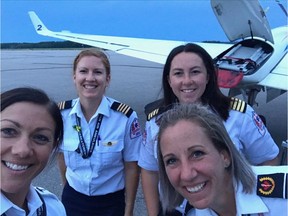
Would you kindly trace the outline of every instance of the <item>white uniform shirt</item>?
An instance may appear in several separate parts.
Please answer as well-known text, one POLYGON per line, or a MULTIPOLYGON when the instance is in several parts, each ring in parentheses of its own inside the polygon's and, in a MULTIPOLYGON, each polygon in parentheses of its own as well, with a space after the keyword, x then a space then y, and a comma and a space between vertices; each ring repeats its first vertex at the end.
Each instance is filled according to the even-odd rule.
MULTIPOLYGON (((276 143, 275 143, 267 129, 259 117, 255 112, 252 107, 247 104, 246 112, 244 113, 234 110, 230 110, 229 114, 229 118, 223 123, 229 135, 236 147, 246 158, 252 165, 256 165, 268 160, 274 159, 279 153, 279 149, 276 143)), ((162 116, 159 115, 146 122, 145 133, 143 139, 143 143, 141 146, 140 157, 138 162, 139 166, 147 170, 154 171, 158 171, 157 152, 157 136, 159 128, 156 122, 162 116)))
POLYGON ((233 110, 230 110, 229 114, 229 118, 224 122, 223 122, 226 129, 233 142, 236 147, 245 157, 252 165, 257 165, 269 160, 275 159, 279 152, 279 148, 272 138, 270 134, 264 124, 256 113, 252 107, 247 104, 246 111, 245 113, 233 110))
MULTIPOLYGON (((287 199, 281 198, 263 197, 256 194, 257 190, 255 185, 254 193, 250 194, 247 194, 242 191, 242 185, 238 184, 235 188, 237 213, 236 216, 283 216, 288 214, 288 204, 287 199)), ((287 179, 287 174, 288 166, 277 166, 279 167, 271 166, 260 166, 258 167, 253 167, 255 174, 263 174, 280 173, 284 173, 287 179)), ((195 209, 191 209, 185 216, 218 216, 213 210, 209 209, 201 209, 203 210, 195 209)))
MULTIPOLYGON (((57 196, 53 194, 46 190, 42 190, 37 189, 43 199, 45 203, 46 207, 46 215, 49 216, 66 216, 65 208, 61 202, 57 197, 57 196)), ((26 216, 26 213, 24 210, 14 204, 1 192, 1 215, 5 213, 6 216, 26 216)), ((27 197, 26 196, 28 203, 29 213, 27 216, 37 216, 37 209, 41 207, 42 206, 42 202, 34 187, 30 185, 30 187, 27 197)))
POLYGON ((141 146, 139 159, 138 164, 140 167, 150 171, 158 171, 157 149, 157 136, 159 129, 159 127, 156 122, 161 118, 161 114, 157 116, 148 121, 146 121, 144 134, 143 135, 143 142, 141 146))
POLYGON ((61 111, 64 123, 64 138, 60 149, 64 152, 65 162, 67 167, 66 176, 69 185, 79 192, 90 196, 101 195, 121 190, 125 187, 125 183, 124 162, 138 161, 140 147, 142 139, 141 132, 136 112, 133 111, 129 118, 122 112, 111 109, 111 106, 115 100, 104 96, 97 110, 88 123, 82 113, 79 99, 72 100, 72 108, 61 111), (79 141, 78 132, 72 127, 76 125, 76 118, 75 113, 81 120, 81 130, 88 150, 89 148, 99 113, 103 115, 103 117, 94 151, 91 158, 83 159, 81 155, 75 151, 79 145, 79 141))

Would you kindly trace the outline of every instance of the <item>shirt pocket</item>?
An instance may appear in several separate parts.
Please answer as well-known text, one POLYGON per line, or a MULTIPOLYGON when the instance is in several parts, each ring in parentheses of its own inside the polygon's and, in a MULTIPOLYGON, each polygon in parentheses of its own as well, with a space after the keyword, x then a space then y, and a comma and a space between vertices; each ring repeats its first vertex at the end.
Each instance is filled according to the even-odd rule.
POLYGON ((78 148, 79 144, 79 139, 68 139, 67 141, 66 139, 61 147, 61 148, 64 154, 65 159, 65 163, 67 167, 74 171, 80 167, 81 167, 83 163, 83 159, 81 154, 77 153, 76 150, 78 148))
POLYGON ((108 167, 118 166, 123 163, 123 157, 122 152, 124 148, 124 141, 122 140, 102 140, 97 147, 95 156, 99 158, 97 159, 100 159, 101 167, 105 167, 110 166, 108 167))
MULTIPOLYGON (((75 171, 77 169, 81 169, 87 164, 85 160, 86 159, 83 159, 81 154, 76 152, 77 151, 64 151, 65 162, 66 166, 70 168, 71 170, 75 171)), ((89 164, 88 165, 89 167, 89 164)))

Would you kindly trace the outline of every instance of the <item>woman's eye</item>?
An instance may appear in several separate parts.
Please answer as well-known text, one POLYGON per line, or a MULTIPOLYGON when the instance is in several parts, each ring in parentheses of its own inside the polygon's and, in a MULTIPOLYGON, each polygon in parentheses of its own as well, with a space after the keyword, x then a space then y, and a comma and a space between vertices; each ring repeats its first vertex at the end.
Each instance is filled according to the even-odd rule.
POLYGON ((192 70, 191 73, 193 74, 197 74, 201 72, 198 70, 192 70))
POLYGON ((183 74, 182 73, 181 71, 175 71, 174 74, 175 76, 179 76, 183 74))
POLYGON ((175 164, 176 160, 175 158, 169 158, 171 159, 167 159, 165 162, 166 166, 175 164))
POLYGON ((204 152, 202 151, 194 151, 192 154, 193 159, 194 158, 198 158, 204 155, 204 152))
POLYGON ((47 136, 43 135, 39 135, 41 134, 37 135, 34 135, 33 138, 34 141, 39 144, 43 144, 41 145, 51 142, 51 138, 50 140, 47 136))
POLYGON ((88 71, 84 70, 81 70, 78 72, 82 73, 86 73, 88 71))
POLYGON ((14 129, 12 128, 2 128, 1 131, 1 136, 4 137, 12 137, 16 135, 17 133, 18 132, 14 129))
POLYGON ((97 74, 103 74, 103 71, 99 70, 95 70, 94 73, 97 74))

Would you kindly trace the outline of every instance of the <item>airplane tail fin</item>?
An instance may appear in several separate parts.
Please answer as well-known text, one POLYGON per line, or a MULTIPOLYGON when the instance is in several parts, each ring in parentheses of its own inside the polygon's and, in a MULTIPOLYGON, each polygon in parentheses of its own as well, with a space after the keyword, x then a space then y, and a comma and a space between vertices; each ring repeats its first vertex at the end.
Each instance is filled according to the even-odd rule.
POLYGON ((28 13, 33 24, 36 32, 39 34, 47 36, 49 35, 50 31, 43 23, 40 19, 36 14, 34 11, 29 11, 28 13))

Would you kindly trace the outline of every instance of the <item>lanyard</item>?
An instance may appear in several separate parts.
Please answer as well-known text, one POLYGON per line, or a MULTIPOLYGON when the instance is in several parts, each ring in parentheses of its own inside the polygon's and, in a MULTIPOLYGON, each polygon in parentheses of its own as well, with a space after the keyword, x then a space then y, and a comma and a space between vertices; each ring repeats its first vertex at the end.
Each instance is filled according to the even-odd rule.
MULTIPOLYGON (((89 149, 89 151, 88 152, 87 148, 82 132, 82 130, 77 130, 80 143, 80 150, 83 159, 87 159, 87 158, 91 157, 92 154, 94 150, 96 144, 96 140, 98 136, 99 131, 103 117, 103 115, 101 114, 99 114, 97 120, 93 134, 89 149)), ((79 128, 81 128, 81 119, 75 113, 76 119, 76 123, 79 128)))
POLYGON ((46 205, 44 200, 40 193, 36 190, 36 191, 40 198, 43 204, 38 208, 36 214, 37 212, 37 216, 46 216, 47 215, 46 212, 46 205))

